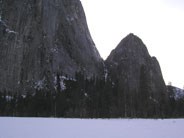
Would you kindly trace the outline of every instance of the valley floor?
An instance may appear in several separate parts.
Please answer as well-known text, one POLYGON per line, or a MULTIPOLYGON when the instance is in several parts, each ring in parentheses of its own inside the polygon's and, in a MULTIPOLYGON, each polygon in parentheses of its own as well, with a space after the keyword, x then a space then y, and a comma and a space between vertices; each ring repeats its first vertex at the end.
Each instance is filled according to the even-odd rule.
POLYGON ((165 120, 157 119, 74 119, 52 118, 22 118, 4 117, 0 117, 0 138, 183 138, 184 136, 183 127, 184 129, 184 119, 163 119, 165 120))

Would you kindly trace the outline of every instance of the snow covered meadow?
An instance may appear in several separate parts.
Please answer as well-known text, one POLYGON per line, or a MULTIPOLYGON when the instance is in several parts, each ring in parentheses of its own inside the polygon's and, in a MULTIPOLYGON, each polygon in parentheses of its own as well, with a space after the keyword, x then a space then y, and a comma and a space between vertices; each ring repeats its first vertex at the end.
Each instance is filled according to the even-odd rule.
POLYGON ((165 120, 157 119, 100 119, 79 119, 45 118, 18 118, 0 117, 0 138, 183 138, 184 136, 183 127, 184 129, 184 119, 163 119, 165 120))

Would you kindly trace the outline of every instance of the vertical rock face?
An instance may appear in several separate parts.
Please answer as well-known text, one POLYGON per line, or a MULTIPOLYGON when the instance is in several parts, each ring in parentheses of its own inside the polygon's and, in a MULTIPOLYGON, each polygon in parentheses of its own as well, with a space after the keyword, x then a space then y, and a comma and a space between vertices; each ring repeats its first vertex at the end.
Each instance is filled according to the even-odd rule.
POLYGON ((117 79, 115 78, 122 80, 124 83, 127 82, 127 87, 131 90, 139 88, 140 83, 139 83, 141 75, 149 77, 150 78, 146 78, 152 82, 151 86, 154 87, 153 85, 158 85, 165 87, 160 67, 158 62, 155 57, 151 57, 149 54, 147 49, 143 43, 142 40, 133 34, 129 34, 127 37, 122 40, 115 50, 113 50, 108 58, 107 58, 106 62, 111 74, 112 78, 113 79, 117 79), (155 81, 160 83, 156 84, 155 84, 155 81))
MULTIPOLYGON (((21 92, 33 92, 37 89, 55 90, 61 88, 65 88, 63 80, 68 78, 63 76, 74 77, 76 72, 82 72, 84 76, 89 78, 93 76, 102 77, 103 73, 105 73, 105 81, 109 83, 107 88, 101 89, 102 91, 107 92, 113 89, 111 96, 104 94, 104 99, 109 96, 112 99, 116 99, 112 103, 112 114, 116 116, 142 117, 146 117, 154 115, 160 116, 164 114, 163 111, 166 111, 167 99, 168 99, 166 87, 164 82, 159 64, 155 57, 150 56, 147 49, 142 41, 137 36, 130 34, 120 42, 116 49, 113 50, 105 62, 105 65, 98 52, 91 37, 88 29, 84 12, 81 4, 79 0, 0 0, 0 91, 21 92)), ((102 94, 99 90, 97 95, 102 94)), ((97 96, 95 101, 99 100, 97 96)), ((108 103, 104 106, 107 107, 108 103)))
POLYGON ((62 74, 70 76, 74 76, 76 72, 83 72, 88 77, 95 75, 100 75, 103 67, 103 62, 99 54, 91 37, 88 29, 84 12, 80 0, 6 0, 1 0, 0 14, 0 90, 19 91, 25 92, 30 91, 36 87, 44 87, 46 81, 48 85, 53 86, 54 80, 57 74, 62 74))
MULTIPOLYGON (((110 55, 107 59, 106 62, 106 67, 107 65, 109 71, 109 75, 113 81, 119 85, 119 91, 122 91, 122 96, 129 95, 131 95, 132 98, 129 99, 130 103, 129 108, 133 108, 140 103, 141 97, 147 97, 142 99, 146 99, 153 102, 154 103, 158 103, 160 107, 159 106, 160 110, 162 110, 160 105, 166 104, 167 100, 167 96, 166 87, 164 82, 159 64, 155 57, 151 57, 149 54, 147 49, 141 39, 140 39, 136 36, 133 34, 129 34, 127 37, 122 40, 116 48, 112 51, 110 55), (131 101, 131 99, 136 100, 134 99, 140 100, 136 104, 136 101, 131 101)), ((146 106, 146 102, 144 104, 139 106, 146 106)), ((122 101, 122 99, 119 100, 122 101)), ((125 98, 124 101, 126 100, 125 98)))

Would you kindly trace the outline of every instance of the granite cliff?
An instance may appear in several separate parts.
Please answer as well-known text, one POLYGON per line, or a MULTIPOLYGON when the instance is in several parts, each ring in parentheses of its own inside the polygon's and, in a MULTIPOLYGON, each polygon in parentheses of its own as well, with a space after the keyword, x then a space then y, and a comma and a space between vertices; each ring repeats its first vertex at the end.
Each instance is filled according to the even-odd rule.
POLYGON ((103 61, 98 52, 92 39, 87 26, 86 19, 80 0, 5 0, 1 0, 0 13, 0 79, 0 90, 15 91, 23 91, 27 92, 39 88, 48 87, 48 89, 53 89, 56 76, 63 76, 74 77, 76 72, 81 72, 88 77, 103 75, 103 61))
POLYGON ((86 19, 80 0, 0 0, 0 91, 5 92, 3 97, 1 92, 0 99, 8 103, 3 106, 4 110, 0 110, 4 115, 14 114, 18 116, 43 116, 82 117, 166 117, 171 114, 174 109, 168 111, 168 106, 174 98, 169 98, 168 94, 173 93, 172 89, 168 92, 164 82, 159 64, 156 58, 150 56, 146 47, 140 38, 133 34, 130 34, 122 40, 105 61, 101 58, 91 37, 87 24, 86 19), (16 103, 11 105, 12 111, 9 113, 9 103, 16 103), (14 95, 15 101, 12 97, 12 92, 14 95), (40 106, 40 99, 43 101, 40 106), (30 96, 29 93, 35 93, 30 96), (44 111, 47 107, 47 113, 44 111), (22 93, 26 94, 23 97, 22 93), (18 107, 24 107, 23 109, 18 107))
MULTIPOLYGON (((120 104, 125 105, 125 103, 121 103, 123 101, 129 100, 126 106, 131 109, 135 108, 133 112, 136 112, 136 106, 139 106, 139 111, 144 110, 139 114, 144 114, 145 111, 152 110, 152 112, 154 107, 157 111, 154 112, 159 112, 163 110, 167 104, 168 97, 165 83, 163 79, 160 67, 158 62, 156 58, 150 56, 146 47, 142 40, 135 35, 131 33, 123 39, 115 49, 111 53, 105 62, 108 70, 109 71, 108 75, 112 80, 113 82, 117 83, 118 87, 120 92, 118 97, 120 102, 120 104), (143 103, 139 102, 143 100, 143 103)), ((133 114, 132 111, 128 114, 133 114)), ((123 109, 126 110, 128 109, 123 109)))

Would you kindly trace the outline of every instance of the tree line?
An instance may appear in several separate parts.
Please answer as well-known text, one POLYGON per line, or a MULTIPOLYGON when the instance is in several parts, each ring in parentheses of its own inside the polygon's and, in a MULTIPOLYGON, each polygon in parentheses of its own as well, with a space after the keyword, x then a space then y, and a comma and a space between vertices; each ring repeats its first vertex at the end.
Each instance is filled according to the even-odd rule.
MULTIPOLYGON (((60 81, 60 77, 57 77, 57 82, 55 91, 53 91, 42 89, 37 90, 33 93, 29 92, 24 94, 16 93, 5 92, 0 92, 0 116, 7 116, 30 117, 55 117, 88 118, 117 118, 121 117, 142 118, 153 118, 180 117, 184 117, 184 100, 182 99, 178 101, 173 98, 169 98, 167 103, 158 100, 151 97, 148 92, 149 87, 143 82, 141 82, 140 88, 141 93, 129 93, 128 90, 122 87, 118 80, 114 82, 109 78, 98 78, 94 77, 90 79, 86 79, 82 73, 76 73, 75 79, 66 79, 62 81, 65 85, 65 89, 61 89, 60 81)), ((140 81, 147 81, 144 78, 140 81)))

